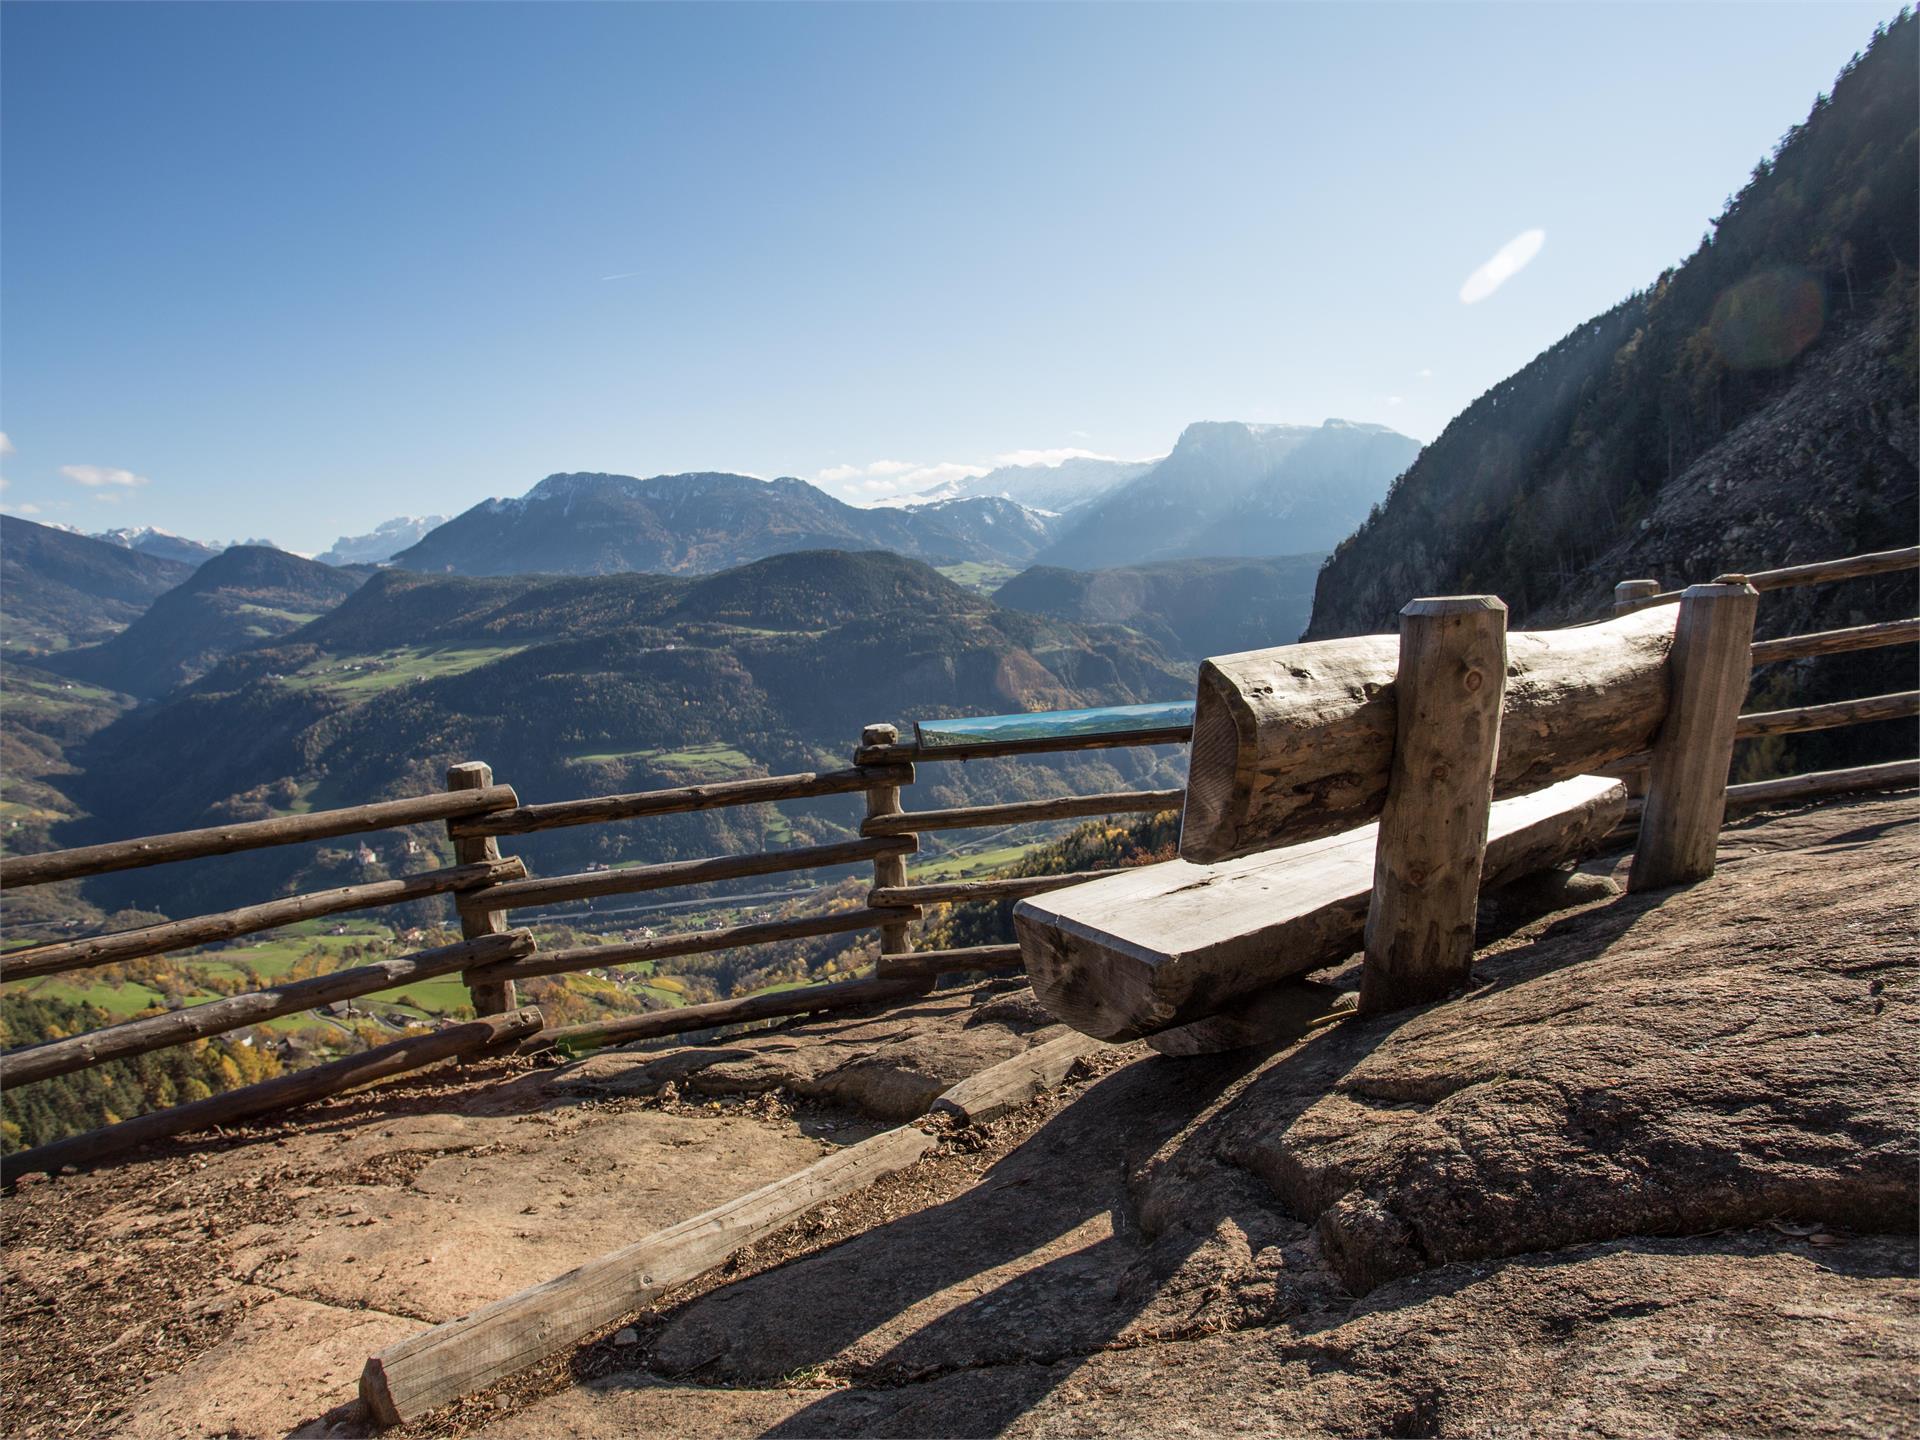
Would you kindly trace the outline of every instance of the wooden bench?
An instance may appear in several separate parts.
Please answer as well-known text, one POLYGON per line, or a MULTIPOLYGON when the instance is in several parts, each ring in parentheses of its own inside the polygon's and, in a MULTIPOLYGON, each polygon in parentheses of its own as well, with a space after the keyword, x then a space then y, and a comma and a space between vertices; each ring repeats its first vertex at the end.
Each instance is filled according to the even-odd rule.
POLYGON ((1179 860, 1021 901, 1014 920, 1035 994, 1065 1023, 1108 1042, 1188 1031, 1165 1048, 1178 1053, 1245 1042, 1259 1012, 1297 1022, 1305 999, 1272 996, 1277 985, 1365 949, 1358 1007, 1371 1014, 1443 998, 1469 979, 1479 891, 1591 851, 1626 814, 1625 786, 1590 772, 1651 745, 1651 776, 1632 873, 1636 890, 1689 882, 1711 874, 1739 708, 1748 680, 1756 590, 1735 575, 1686 591, 1674 620, 1639 612, 1586 628, 1507 635, 1505 605, 1492 595, 1417 599, 1402 609, 1400 634, 1288 646, 1207 660, 1200 672, 1179 860))
MULTIPOLYGON (((1013 915, 1034 993, 1053 1014, 1086 1034, 1111 1043, 1135 1039, 1206 1019, 1280 982, 1342 960, 1360 950, 1374 879, 1378 824, 1209 866, 1175 859, 1021 901, 1013 915)), ((1482 884, 1492 887, 1591 852, 1626 814, 1627 790, 1620 781, 1584 775, 1492 805, 1482 884)))

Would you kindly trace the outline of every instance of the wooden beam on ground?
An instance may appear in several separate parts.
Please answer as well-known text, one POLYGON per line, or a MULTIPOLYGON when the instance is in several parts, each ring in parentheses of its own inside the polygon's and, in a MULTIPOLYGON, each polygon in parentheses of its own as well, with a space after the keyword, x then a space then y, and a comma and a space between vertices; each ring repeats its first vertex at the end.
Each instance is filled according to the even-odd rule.
MULTIPOLYGON (((1378 817, 1386 796, 1396 720, 1393 686, 1399 656, 1395 636, 1371 636, 1282 647, 1211 659, 1201 665, 1181 846, 1182 858, 1203 864, 1340 832, 1378 817)), ((1666 711, 1667 659, 1676 619, 1671 612, 1654 610, 1568 630, 1511 633, 1495 796, 1521 794, 1647 748, 1666 711)))
POLYGON ((712 952, 777 941, 851 932, 901 921, 901 910, 862 909, 726 927, 615 944, 576 947, 540 953, 524 960, 487 966, 469 972, 470 982, 490 983, 615 966, 691 954, 712 952))
POLYGON ((106 935, 28 948, 0 957, 0 980, 17 980, 156 955, 272 929, 306 919, 379 906, 390 905, 524 876, 525 867, 517 858, 438 869, 404 877, 293 896, 253 906, 106 935))
POLYGON ((456 836, 523 834, 576 825, 613 822, 655 815, 686 813, 746 804, 765 803, 863 791, 877 783, 912 783, 911 766, 895 764, 747 779, 524 806, 455 827, 456 836))
MULTIPOLYGON (((1099 1039, 1117 1043, 1206 1018, 1259 991, 1352 955, 1361 943, 1373 885, 1377 827, 1370 824, 1342 834, 1205 867, 1181 860, 1140 867, 1112 877, 1020 902, 1014 916, 1034 993, 1059 1019, 1099 1039)), ((1491 887, 1593 850, 1626 812, 1626 789, 1617 781, 1586 775, 1494 804, 1481 883, 1491 887)))
POLYGON ((1727 780, 1741 704, 1750 684, 1752 631, 1759 593, 1737 576, 1729 582, 1689 586, 1681 602, 1670 664, 1673 675, 1668 709, 1652 750, 1647 790, 1629 881, 1630 890, 1643 891, 1696 881, 1712 875, 1725 811, 1727 780))
POLYGON ((1100 869, 1038 876, 1004 877, 964 881, 909 884, 871 890, 867 903, 876 907, 961 904, 1024 898, 1119 873, 1120 869, 1100 869))
POLYGON ((366 1052, 150 1114, 8 1156, 0 1161, 0 1177, 10 1184, 18 1175, 34 1171, 57 1171, 68 1165, 84 1166, 152 1140, 219 1127, 302 1104, 455 1057, 467 1056, 535 1033, 541 1026, 540 1010, 530 1007, 504 1015, 487 1017, 422 1036, 407 1037, 366 1052))
POLYGON ((948 1116, 961 1126, 984 1125, 1024 1106, 1059 1087, 1080 1058, 1105 1048, 1102 1042, 1074 1031, 992 1066, 953 1085, 933 1102, 930 1113, 948 1116))
POLYGON ((911 837, 856 840, 737 856, 718 856, 551 877, 519 880, 495 886, 474 897, 476 907, 497 910, 515 910, 601 897, 708 883, 715 881, 854 863, 878 857, 911 854, 917 846, 911 837))
POLYGON ((489 936, 196 1005, 49 1042, 11 1050, 0 1056, 0 1085, 22 1084, 261 1023, 279 1017, 459 971, 473 964, 512 959, 534 952, 532 933, 525 930, 489 936))
POLYGON ((976 828, 1124 813, 1157 813, 1181 808, 1185 792, 1177 790, 1135 791, 1058 797, 1009 803, 912 812, 868 818, 862 825, 863 835, 891 835, 960 828, 976 828))
POLYGON ((0 888, 28 886, 85 877, 127 869, 461 817, 508 809, 518 803, 512 787, 501 785, 459 794, 428 795, 345 808, 138 838, 44 853, 0 858, 0 888))
POLYGON ((1920 618, 1907 618, 1835 630, 1759 641, 1752 644, 1752 665, 1757 668, 1762 665, 1829 654, 1920 642, 1920 618))
POLYGON ((1494 596, 1417 598, 1402 609, 1396 692, 1396 729, 1388 790, 1378 826, 1374 880, 1364 935, 1365 953, 1360 1008, 1374 1014, 1439 999, 1466 982, 1471 970, 1476 913, 1502 719, 1506 656, 1507 606, 1494 596))
MULTIPOLYGON (((935 1135, 904 1125, 848 1147, 796 1173, 462 1317, 401 1340, 369 1357, 360 1380, 360 1396, 375 1421, 383 1427, 410 1422, 563 1350, 726 1261, 733 1253, 783 1228, 819 1206, 859 1190, 916 1162, 937 1144, 935 1135)), ((1026 1103, 1063 1081, 1074 1060, 1095 1046, 1081 1037, 1071 1037, 1029 1050, 953 1086, 933 1103, 964 1123, 980 1123, 1026 1103)))
POLYGON ((857 1190, 920 1159, 937 1143, 935 1137, 912 1127, 898 1127, 848 1147, 798 1172, 458 1319, 400 1341, 368 1358, 360 1382, 360 1394, 374 1420, 383 1427, 404 1423, 518 1371, 596 1331, 719 1264, 737 1250, 767 1236, 820 1205, 857 1190))

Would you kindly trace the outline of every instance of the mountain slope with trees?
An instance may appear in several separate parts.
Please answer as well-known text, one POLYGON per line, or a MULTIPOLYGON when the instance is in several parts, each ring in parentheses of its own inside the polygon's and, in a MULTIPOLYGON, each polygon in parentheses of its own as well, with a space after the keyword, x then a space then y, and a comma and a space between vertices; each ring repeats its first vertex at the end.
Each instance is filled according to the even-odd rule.
POLYGON ((135 620, 156 597, 187 579, 194 566, 9 515, 0 521, 0 589, 5 607, 4 648, 9 656, 40 655, 104 640, 135 620))
MULTIPOLYGON (((63 844, 436 790, 449 761, 484 758, 529 801, 843 765, 867 722, 1184 698, 1192 674, 1142 637, 1110 627, 1094 629, 998 607, 918 562, 883 553, 814 552, 775 558, 693 581, 655 576, 436 578, 384 571, 330 614, 268 646, 235 654, 198 681, 109 725, 81 747, 69 788, 92 818, 61 830, 63 844)), ((859 797, 810 802, 782 815, 756 807, 530 836, 522 851, 548 870, 601 861, 669 859, 851 833, 859 797)), ((103 900, 175 909, 256 899, 307 865, 307 878, 359 876, 346 848, 322 854, 233 857, 159 878, 133 874, 94 881, 103 900)), ((917 799, 929 804, 1169 782, 1167 757, 1122 751, 1085 759, 938 767, 917 799)))
MULTIPOLYGON (((1615 581, 1649 576, 1670 587, 1735 572, 1913 545, 1920 505, 1915 284, 1920 252, 1920 22, 1905 12, 1855 58, 1729 203, 1695 253, 1647 289, 1581 327, 1469 407, 1429 446, 1370 520, 1340 545, 1318 582, 1310 639, 1392 629, 1398 607, 1415 595, 1490 591, 1508 600, 1515 624, 1550 625, 1605 614, 1615 581)), ((1766 597, 1759 622, 1762 636, 1844 626, 1917 613, 1912 573, 1766 597)), ((1795 705, 1913 686, 1917 669, 1910 651, 1878 650, 1764 670, 1755 680, 1755 704, 1795 705)), ((1913 754, 1911 725, 1895 724, 1764 742, 1743 751, 1739 774, 1913 754)))
POLYGON ((155 599, 151 607, 121 633, 96 646, 51 657, 45 664, 54 671, 142 698, 153 698, 197 678, 230 653, 262 644, 306 625, 338 604, 362 584, 369 573, 365 567, 337 568, 268 547, 232 546, 200 566, 182 584, 155 599))

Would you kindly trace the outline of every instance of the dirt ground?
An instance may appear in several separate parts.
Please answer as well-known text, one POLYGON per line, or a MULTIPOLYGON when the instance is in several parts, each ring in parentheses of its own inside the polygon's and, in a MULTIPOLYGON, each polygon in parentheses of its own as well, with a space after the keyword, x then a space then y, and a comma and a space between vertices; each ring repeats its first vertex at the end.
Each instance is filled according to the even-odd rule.
MULTIPOLYGON (((1920 1434, 1920 1284, 1916 1284, 1914 907, 1920 802, 1872 798, 1743 821, 1724 834, 1720 874, 1689 891, 1607 896, 1531 923, 1481 950, 1472 990, 1422 1012, 1330 1025, 1295 1043, 1190 1060, 1126 1049, 1095 1057, 1063 1091, 774 1236, 727 1267, 529 1372, 398 1432, 399 1436, 1300 1434, 1920 1434)), ((367 1353, 773 1179, 878 1128, 951 1080, 1055 1034, 1022 988, 1005 981, 931 997, 907 1013, 807 1025, 659 1056, 608 1055, 556 1074, 516 1061, 437 1075, 310 1108, 292 1123, 152 1149, 115 1169, 25 1184, 4 1203, 7 1435, 360 1435, 349 1401, 367 1353)))

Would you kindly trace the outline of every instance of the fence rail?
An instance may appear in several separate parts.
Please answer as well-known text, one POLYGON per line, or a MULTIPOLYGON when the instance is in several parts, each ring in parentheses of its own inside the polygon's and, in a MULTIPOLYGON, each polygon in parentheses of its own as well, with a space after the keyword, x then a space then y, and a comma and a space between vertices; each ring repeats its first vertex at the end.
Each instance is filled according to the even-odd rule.
MULTIPOLYGON (((1076 730, 943 744, 903 743, 894 725, 866 726, 850 767, 526 805, 480 763, 453 766, 443 793, 0 860, 0 886, 23 886, 427 822, 446 823, 455 865, 107 935, 41 945, 0 959, 0 980, 19 980, 193 948, 311 918, 449 894, 460 918, 462 942, 151 1016, 0 1054, 0 1083, 25 1084, 419 980, 459 972, 470 988, 480 1027, 455 1027, 12 1157, 7 1168, 84 1162, 146 1140, 310 1099, 387 1074, 515 1041, 525 1046, 615 1044, 804 1013, 911 999, 942 976, 1019 967, 1017 944, 914 952, 909 927, 927 906, 1002 902, 1046 893, 1113 873, 1108 871, 909 882, 905 862, 928 832, 1167 811, 1188 804, 1186 790, 1140 790, 911 811, 899 802, 921 763, 1183 744, 1195 737, 1191 723, 1100 733, 1079 716, 1061 717, 1076 730), (880 931, 879 956, 869 974, 608 1021, 553 1027, 515 1001, 520 980, 866 930, 880 931), (864 795, 858 839, 546 877, 530 876, 520 858, 500 856, 498 838, 580 826, 837 795, 864 795), (528 931, 507 929, 506 913, 533 907, 864 863, 874 866, 864 905, 621 942, 541 951, 528 931)), ((1906 691, 1739 716, 1734 736, 1746 740, 1920 715, 1920 692, 1906 691)), ((1728 807, 1741 808, 1913 783, 1917 764, 1904 761, 1725 787, 1728 807)), ((1920 641, 1920 620, 1907 619, 1751 643, 1751 666, 1920 641)), ((1765 571, 1745 578, 1759 591, 1862 577, 1920 566, 1918 547, 1765 571)), ((1617 615, 1680 599, 1648 580, 1622 582, 1615 595, 1617 615)), ((1585 663, 1579 646, 1615 644, 1588 626, 1557 652, 1575 675, 1585 663)), ((1618 762, 1611 773, 1645 775, 1646 754, 1618 762)), ((1351 744, 1364 749, 1378 739, 1355 732, 1351 744)))

